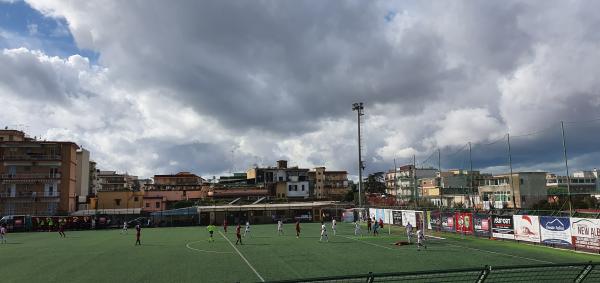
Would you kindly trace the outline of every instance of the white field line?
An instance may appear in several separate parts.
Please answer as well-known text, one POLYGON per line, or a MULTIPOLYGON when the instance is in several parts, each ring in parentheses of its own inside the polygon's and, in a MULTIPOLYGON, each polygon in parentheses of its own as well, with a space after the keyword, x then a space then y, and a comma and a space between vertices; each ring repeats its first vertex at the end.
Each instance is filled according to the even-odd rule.
POLYGON ((447 243, 445 243, 446 245, 468 249, 483 252, 500 255, 512 257, 522 259, 534 261, 551 264, 556 264, 553 262, 525 257, 510 254, 492 251, 480 249, 469 247, 458 245, 447 243))
POLYGON ((188 249, 193 250, 200 252, 210 253, 227 254, 233 254, 233 252, 214 251, 208 250, 204 250, 191 247, 190 245, 194 243, 203 242, 201 241, 196 241, 194 242, 190 242, 186 244, 186 246, 188 249))
POLYGON ((370 245, 379 247, 390 250, 397 251, 399 250, 388 247, 376 244, 365 241, 361 241, 347 236, 339 235, 342 237, 352 240, 362 243, 370 245))
POLYGON ((243 255, 228 238, 219 230, 219 233, 231 246, 240 256, 252 270, 257 276, 261 281, 261 282, 265 282, 264 278, 260 275, 257 271, 243 255))
POLYGON ((429 235, 424 235, 427 237, 436 239, 440 240, 444 240, 447 238, 440 237, 429 235))

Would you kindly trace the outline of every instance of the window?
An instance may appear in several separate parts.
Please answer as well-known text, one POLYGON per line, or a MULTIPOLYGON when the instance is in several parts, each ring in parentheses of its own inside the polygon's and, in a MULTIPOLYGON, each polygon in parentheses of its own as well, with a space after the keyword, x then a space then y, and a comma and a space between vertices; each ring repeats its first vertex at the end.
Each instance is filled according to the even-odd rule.
POLYGON ((184 195, 182 196, 186 196, 186 191, 184 190, 182 194, 184 195))
POLYGON ((522 178, 520 178, 520 185, 523 185, 524 183, 524 179, 522 178))
POLYGON ((298 191, 298 186, 296 185, 294 185, 294 191, 298 191))
POLYGON ((278 179, 279 181, 283 181, 283 177, 279 176, 278 179))
POLYGON ((119 205, 120 207, 121 199, 115 199, 115 203, 118 207, 119 205))
POLYGON ((302 185, 301 188, 302 191, 305 191, 305 185, 302 185))
POLYGON ((145 205, 146 208, 149 208, 150 207, 150 203, 147 202, 145 205))
POLYGON ((160 208, 160 202, 156 202, 155 205, 156 208, 160 208))
POLYGON ((290 191, 291 193, 292 189, 292 185, 289 185, 288 187, 288 191, 290 191))
POLYGON ((138 201, 138 197, 136 197, 138 196, 134 197, 134 201, 137 202, 138 201))

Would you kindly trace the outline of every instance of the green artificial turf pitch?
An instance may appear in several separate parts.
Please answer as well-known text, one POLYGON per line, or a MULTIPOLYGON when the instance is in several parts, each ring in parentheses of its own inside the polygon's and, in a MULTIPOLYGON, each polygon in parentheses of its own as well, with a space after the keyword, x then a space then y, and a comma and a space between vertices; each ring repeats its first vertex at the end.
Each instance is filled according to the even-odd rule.
POLYGON ((418 251, 414 245, 394 246, 394 242, 407 239, 402 227, 393 227, 389 236, 387 225, 379 237, 354 237, 352 224, 338 223, 338 235, 334 237, 329 229, 330 239, 328 243, 319 243, 320 223, 303 223, 301 237, 297 239, 294 232, 294 224, 284 224, 285 236, 277 236, 276 225, 253 225, 249 236, 244 239, 244 246, 236 246, 239 254, 225 238, 235 243, 234 227, 229 227, 228 233, 223 233, 220 226, 213 243, 209 243, 206 227, 159 228, 142 230, 142 246, 135 246, 135 231, 131 228, 126 236, 121 234, 121 230, 67 231, 67 238, 62 238, 55 232, 15 233, 8 234, 8 244, 0 244, 0 282, 239 282, 255 282, 298 278, 386 272, 405 272, 461 268, 478 268, 488 264, 493 266, 583 262, 600 260, 600 256, 506 241, 498 241, 446 233, 431 233, 444 239, 427 239, 428 248, 418 251))

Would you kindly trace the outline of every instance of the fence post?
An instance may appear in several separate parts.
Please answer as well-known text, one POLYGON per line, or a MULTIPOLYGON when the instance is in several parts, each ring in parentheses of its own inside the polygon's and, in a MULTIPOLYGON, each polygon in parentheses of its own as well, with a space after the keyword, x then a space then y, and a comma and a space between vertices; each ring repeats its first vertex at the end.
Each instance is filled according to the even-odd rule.
POLYGON ((492 267, 487 265, 486 265, 480 274, 478 278, 477 283, 481 283, 485 282, 486 279, 491 271, 492 267))
POLYGON ((367 276, 367 278, 366 282, 369 283, 373 283, 374 281, 374 276, 372 272, 368 272, 370 273, 367 276))
POLYGON ((586 265, 579 275, 578 275, 574 281, 575 282, 577 283, 584 282, 585 279, 592 270, 593 270, 594 266, 591 261, 590 261, 588 265, 586 265))

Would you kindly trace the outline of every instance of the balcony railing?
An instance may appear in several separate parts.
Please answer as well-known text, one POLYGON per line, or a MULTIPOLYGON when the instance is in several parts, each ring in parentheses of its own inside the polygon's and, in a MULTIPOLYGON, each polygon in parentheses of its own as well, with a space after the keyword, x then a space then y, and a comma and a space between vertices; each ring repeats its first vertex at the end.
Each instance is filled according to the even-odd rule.
POLYGON ((32 192, 15 192, 14 194, 8 193, 0 193, 0 198, 35 198, 41 198, 56 197, 60 197, 60 193, 58 192, 36 192, 35 196, 32 192))
POLYGON ((0 179, 16 179, 20 180, 27 179, 58 179, 61 177, 61 173, 17 173, 15 174, 0 174, 0 179))
POLYGON ((0 156, 0 160, 6 160, 4 161, 15 160, 61 160, 61 156, 59 155, 47 155, 39 154, 41 155, 32 154, 26 155, 28 154, 25 154, 21 155, 6 155, 0 156))

